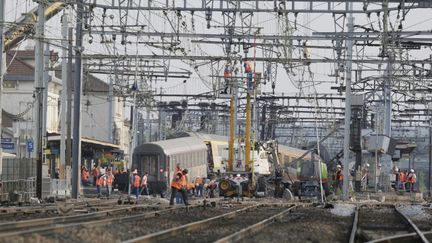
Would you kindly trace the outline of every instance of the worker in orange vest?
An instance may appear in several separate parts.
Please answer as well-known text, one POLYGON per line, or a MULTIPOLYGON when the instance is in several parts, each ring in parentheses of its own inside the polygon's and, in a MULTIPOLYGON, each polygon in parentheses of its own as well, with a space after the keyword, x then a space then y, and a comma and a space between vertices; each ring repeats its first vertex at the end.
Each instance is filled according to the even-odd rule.
POLYGON ((138 176, 138 172, 136 168, 133 172, 132 181, 132 185, 134 193, 135 192, 137 200, 139 198, 140 188, 140 179, 141 179, 139 175, 138 176))
POLYGON ((343 174, 341 165, 337 165, 336 171, 335 174, 335 181, 336 185, 335 192, 336 193, 339 191, 337 190, 342 190, 343 182, 343 174))
POLYGON ((105 178, 106 180, 105 175, 104 177, 102 170, 101 173, 98 177, 96 182, 96 186, 98 197, 99 199, 101 195, 101 188, 103 185, 104 187, 106 183, 105 178))
POLYGON ((144 191, 145 193, 145 195, 149 196, 148 183, 148 174, 149 173, 145 172, 141 180, 141 191, 144 191))
POLYGON ((81 178, 82 184, 83 186, 87 186, 88 185, 89 177, 89 173, 86 167, 84 166, 82 166, 81 171, 81 178))
POLYGON ((113 180, 114 182, 114 176, 111 170, 112 169, 108 169, 108 172, 106 176, 106 181, 107 193, 107 197, 109 198, 111 194, 112 190, 113 180))
POLYGON ((199 176, 197 176, 194 183, 195 185, 196 196, 201 197, 203 196, 203 190, 204 182, 203 178, 202 178, 199 176))
POLYGON ((411 192, 415 191, 414 190, 414 188, 416 181, 417 178, 415 173, 414 170, 415 169, 411 169, 409 174, 407 176, 407 181, 409 184, 410 193, 411 192))
POLYGON ((174 199, 178 191, 182 194, 183 201, 186 206, 189 205, 187 201, 187 175, 188 171, 189 170, 185 169, 182 171, 177 171, 171 183, 171 190, 170 205, 174 205, 174 199))
POLYGON ((95 185, 96 186, 99 174, 99 169, 95 164, 92 171, 93 181, 93 185, 95 185))
POLYGON ((401 185, 402 189, 401 187, 401 190, 405 191, 405 185, 407 181, 406 178, 407 180, 407 175, 405 170, 403 171, 401 170, 399 174, 399 178, 401 185))

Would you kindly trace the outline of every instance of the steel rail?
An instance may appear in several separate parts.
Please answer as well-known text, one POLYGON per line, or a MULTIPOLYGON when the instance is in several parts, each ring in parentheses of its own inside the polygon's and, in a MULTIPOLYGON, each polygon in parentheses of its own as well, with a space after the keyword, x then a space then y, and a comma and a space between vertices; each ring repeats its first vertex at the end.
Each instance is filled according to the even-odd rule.
POLYGON ((174 237, 178 234, 182 232, 188 232, 195 231, 199 229, 207 227, 211 223, 217 220, 224 218, 234 217, 238 214, 253 208, 258 208, 256 207, 265 206, 262 204, 253 205, 227 213, 217 216, 202 220, 193 222, 188 224, 168 229, 150 234, 142 236, 137 238, 124 241, 124 243, 141 242, 139 243, 147 242, 145 243, 152 242, 156 242, 161 241, 169 237, 174 237))
MULTIPOLYGON (((397 214, 398 215, 407 223, 410 228, 414 230, 414 233, 403 234, 385 237, 380 239, 373 240, 367 242, 391 242, 391 240, 394 240, 402 238, 411 238, 414 236, 416 236, 420 238, 422 242, 427 243, 431 242, 425 237, 425 236, 423 232, 404 214, 395 206, 393 205, 386 205, 394 209, 397 214)), ((357 206, 356 211, 354 217, 353 226, 351 232, 349 243, 354 243, 358 229, 359 206, 358 208, 357 206)), ((427 233, 432 235, 432 231, 427 233)))
MULTIPOLYGON (((392 236, 387 237, 371 241, 367 242, 370 243, 382 243, 387 242, 385 243, 394 242, 409 241, 413 239, 414 238, 418 237, 418 235, 415 231, 414 233, 404 234, 392 236)), ((425 236, 432 237, 432 231, 427 231, 429 232, 423 232, 423 233, 425 236)))
POLYGON ((414 223, 411 219, 410 219, 404 214, 396 207, 394 207, 394 208, 399 215, 403 218, 405 222, 407 222, 410 226, 420 238, 424 243, 429 243, 429 241, 421 231, 414 223))
MULTIPOLYGON (((26 231, 17 231, 22 229, 26 229, 30 227, 37 227, 34 229, 29 229, 28 231, 35 232, 42 227, 47 227, 49 228, 56 227, 56 224, 66 224, 70 223, 77 222, 92 220, 99 220, 107 216, 111 216, 123 212, 130 212, 135 209, 144 208, 153 208, 146 205, 138 205, 140 206, 135 206, 117 209, 101 211, 88 214, 83 214, 70 216, 58 217, 43 218, 39 219, 25 220, 14 222, 6 222, 0 224, 0 238, 8 236, 11 234, 16 234, 16 232, 23 233, 28 232, 26 231)), ((148 212, 143 214, 158 212, 164 210, 158 210, 160 211, 148 212)))
POLYGON ((105 219, 87 222, 72 223, 68 224, 48 226, 19 231, 11 232, 0 234, 0 239, 7 237, 19 236, 31 234, 36 234, 51 233, 59 231, 62 232, 68 228, 80 226, 97 226, 109 224, 114 223, 119 223, 132 221, 139 220, 156 217, 170 212, 175 210, 184 209, 188 210, 190 208, 200 207, 202 205, 196 205, 192 206, 187 207, 189 208, 184 207, 180 208, 171 208, 150 212, 148 212, 136 215, 120 217, 121 218, 115 218, 105 219))
MULTIPOLYGON (((55 211, 59 210, 59 205, 41 205, 37 207, 18 207, 4 208, 0 208, 0 217, 5 217, 14 216, 20 214, 33 214, 46 212, 51 211, 55 211)), ((75 210, 77 209, 101 207, 106 206, 112 206, 117 205, 117 200, 113 201, 108 201, 92 200, 90 201, 84 201, 72 203, 66 203, 63 205, 73 205, 75 210)))
POLYGON ((275 220, 280 218, 284 216, 295 208, 299 206, 298 205, 294 205, 279 213, 261 221, 255 224, 241 230, 225 237, 214 242, 217 243, 227 243, 236 242, 247 236, 258 232, 262 230, 270 225, 275 222, 275 220))
POLYGON ((355 242, 355 238, 357 233, 358 225, 358 218, 359 210, 358 205, 355 210, 354 218, 353 223, 353 224, 350 236, 349 243, 353 243, 355 242))

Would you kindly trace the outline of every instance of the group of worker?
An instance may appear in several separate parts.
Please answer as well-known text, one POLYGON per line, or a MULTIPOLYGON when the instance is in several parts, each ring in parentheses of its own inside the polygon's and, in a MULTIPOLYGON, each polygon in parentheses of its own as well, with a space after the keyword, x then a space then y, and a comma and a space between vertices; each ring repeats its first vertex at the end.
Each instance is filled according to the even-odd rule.
MULTIPOLYGON (((415 185, 417 182, 417 177, 413 168, 408 171, 406 170, 400 170, 395 166, 394 173, 396 176, 396 190, 410 191, 411 192, 415 190, 415 185)), ((342 165, 337 165, 335 173, 333 178, 334 180, 334 184, 335 192, 338 192, 338 190, 342 190, 343 181, 344 175, 343 177, 342 165)), ((366 189, 368 184, 369 178, 369 169, 370 165, 367 163, 365 163, 362 168, 361 172, 362 176, 361 178, 362 188, 366 189)), ((379 165, 377 169, 380 169, 381 165, 379 165)), ((356 175, 350 174, 354 177, 356 175)))
POLYGON ((405 191, 407 190, 413 193, 415 185, 417 182, 417 177, 415 173, 414 169, 410 169, 409 172, 406 170, 400 170, 400 169, 396 167, 394 170, 394 171, 396 175, 396 184, 397 186, 396 190, 400 190, 405 191))
POLYGON ((188 170, 186 169, 182 169, 178 166, 177 166, 173 180, 171 182, 171 189, 170 206, 174 205, 174 200, 178 193, 180 193, 182 198, 183 203, 187 206, 189 205, 188 200, 188 193, 187 189, 188 183, 188 176, 187 178, 188 170))
POLYGON ((191 192, 191 194, 198 197, 202 197, 203 196, 204 182, 205 182, 203 177, 199 176, 197 176, 194 180, 193 182, 189 183, 187 187, 187 191, 191 192))
MULTIPOLYGON (((125 174, 128 178, 129 172, 125 170, 121 172, 119 169, 107 168, 101 168, 95 165, 92 170, 93 184, 96 188, 96 190, 98 197, 102 197, 101 190, 102 188, 106 188, 107 194, 108 199, 113 191, 114 185, 117 185, 118 189, 124 192, 128 192, 128 183, 131 188, 131 192, 135 193, 135 196, 138 198, 143 191, 145 195, 149 195, 149 191, 147 182, 148 174, 145 172, 141 179, 136 168, 133 172, 133 176, 129 179, 126 178, 126 185, 121 185, 124 184, 121 179, 125 174)), ((89 177, 90 179, 90 175, 88 171, 84 165, 81 169, 81 177, 82 183, 85 187, 90 184, 89 177)))
POLYGON ((131 183, 130 183, 132 187, 132 192, 135 193, 136 198, 138 199, 140 194, 141 195, 144 192, 146 196, 149 196, 148 179, 148 174, 146 171, 142 177, 141 178, 138 174, 138 170, 136 168, 132 173, 131 183))
POLYGON ((176 199, 176 203, 184 203, 185 205, 189 205, 188 200, 188 196, 189 194, 193 196, 200 197, 209 197, 211 198, 215 196, 214 191, 217 187, 217 183, 215 178, 211 179, 202 176, 198 176, 189 184, 188 173, 188 169, 183 169, 178 165, 177 165, 174 176, 171 182, 171 190, 170 205, 174 205, 174 199, 176 199))

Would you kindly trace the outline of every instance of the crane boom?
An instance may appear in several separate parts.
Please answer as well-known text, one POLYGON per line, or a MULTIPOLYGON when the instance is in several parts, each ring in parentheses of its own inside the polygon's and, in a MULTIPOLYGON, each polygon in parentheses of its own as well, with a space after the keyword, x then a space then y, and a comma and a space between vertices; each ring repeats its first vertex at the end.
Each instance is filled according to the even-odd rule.
MULTIPOLYGON (((25 14, 17 20, 15 25, 6 30, 5 35, 5 52, 13 48, 21 41, 27 38, 31 34, 33 33, 35 25, 37 21, 37 6, 29 12, 25 14)), ((54 16, 64 8, 65 4, 66 3, 58 2, 48 4, 50 5, 46 7, 44 14, 46 20, 47 20, 54 16)))

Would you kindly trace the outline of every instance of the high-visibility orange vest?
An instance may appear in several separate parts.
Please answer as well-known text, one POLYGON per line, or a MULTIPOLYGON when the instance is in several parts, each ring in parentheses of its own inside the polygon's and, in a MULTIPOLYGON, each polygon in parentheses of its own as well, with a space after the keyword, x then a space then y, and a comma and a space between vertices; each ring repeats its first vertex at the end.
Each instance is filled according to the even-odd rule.
POLYGON ((408 178, 408 182, 412 183, 412 184, 416 183, 416 175, 414 173, 410 173, 412 174, 409 174, 408 178))
POLYGON ((88 172, 87 172, 84 170, 82 170, 81 175, 81 179, 87 181, 89 179, 88 172))
POLYGON ((92 172, 93 176, 96 177, 99 175, 99 172, 97 168, 94 168, 92 172))
POLYGON ((183 186, 181 187, 186 187, 188 184, 188 179, 186 175, 182 175, 180 179, 180 184, 183 186))
POLYGON ((400 177, 400 181, 402 182, 406 182, 406 173, 405 172, 401 172, 399 176, 400 177))
POLYGON ((181 172, 177 173, 177 176, 180 176, 180 179, 174 178, 173 179, 171 183, 171 187, 179 190, 182 188, 182 184, 181 183, 183 176, 182 177, 181 172))
POLYGON ((191 183, 187 185, 187 190, 191 190, 195 188, 195 185, 192 183, 191 183))
POLYGON ((140 177, 137 175, 135 175, 134 178, 133 186, 135 187, 139 187, 140 185, 140 177))
POLYGON ((195 185, 203 185, 204 183, 202 178, 196 178, 195 181, 195 185))
POLYGON ((339 181, 343 181, 343 175, 342 171, 337 171, 336 174, 335 178, 336 177, 335 179, 339 181))
POLYGON ((107 178, 107 184, 108 186, 112 186, 113 182, 113 175, 108 175, 107 178))
POLYGON ((96 185, 99 186, 103 186, 105 181, 103 176, 102 176, 98 178, 97 181, 96 185))

